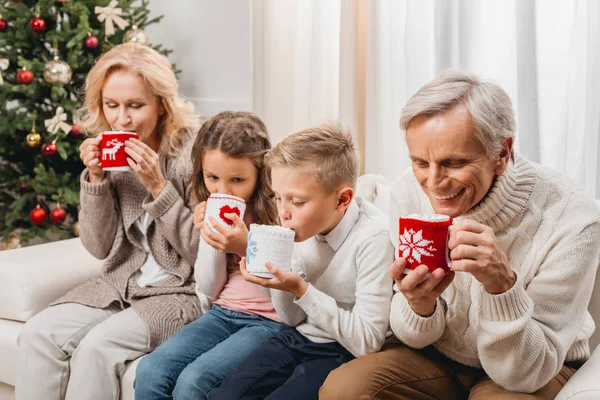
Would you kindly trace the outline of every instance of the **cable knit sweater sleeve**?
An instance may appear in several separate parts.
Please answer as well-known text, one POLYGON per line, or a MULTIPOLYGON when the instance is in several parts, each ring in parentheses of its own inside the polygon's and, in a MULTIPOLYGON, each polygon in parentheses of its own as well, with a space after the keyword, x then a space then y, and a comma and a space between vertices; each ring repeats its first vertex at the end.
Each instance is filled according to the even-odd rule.
POLYGON ((202 312, 203 314, 209 311, 211 305, 215 300, 227 282, 227 267, 226 254, 215 249, 204 241, 201 236, 198 251, 198 255, 194 267, 194 273, 196 284, 195 289, 196 293, 200 300, 202 312))
POLYGON ((434 312, 431 316, 424 318, 415 313, 410 306, 402 293, 396 292, 392 300, 390 316, 390 322, 391 328, 396 337, 404 343, 411 347, 419 349, 430 345, 438 340, 443 334, 445 327, 445 312, 446 306, 444 300, 440 298, 437 301, 434 312))
POLYGON ((193 226, 193 208, 190 200, 191 194, 191 152, 195 135, 190 135, 185 142, 177 158, 173 161, 173 165, 167 174, 167 184, 154 200, 150 194, 145 200, 143 207, 154 219, 158 229, 176 251, 191 265, 196 261, 200 234, 193 226))
POLYGON ((80 209, 78 218, 80 226, 80 238, 82 243, 89 253, 99 259, 105 259, 109 254, 115 240, 115 237, 120 218, 116 204, 110 178, 110 173, 107 173, 102 182, 98 183, 92 183, 88 181, 88 171, 86 168, 81 175, 80 184, 81 188, 80 193, 80 209))
POLYGON ((600 261, 600 221, 586 227, 583 231, 567 240, 558 248, 550 253, 537 274, 525 288, 521 276, 508 292, 497 295, 488 294, 481 286, 481 304, 477 345, 480 358, 483 367, 492 380, 508 390, 522 392, 534 392, 552 379, 560 370, 567 354, 581 329, 593 287, 596 271, 600 261), (523 371, 527 371, 527 379, 523 379, 523 371))

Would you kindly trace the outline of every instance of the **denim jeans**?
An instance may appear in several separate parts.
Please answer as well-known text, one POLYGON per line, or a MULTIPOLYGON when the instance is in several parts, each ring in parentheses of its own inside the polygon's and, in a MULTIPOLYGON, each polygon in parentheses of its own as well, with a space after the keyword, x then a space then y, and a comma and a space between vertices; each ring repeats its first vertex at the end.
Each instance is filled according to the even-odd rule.
POLYGON ((222 381, 234 367, 255 349, 278 332, 280 324, 267 318, 229 310, 213 305, 209 312, 172 335, 169 339, 142 360, 137 367, 135 383, 135 398, 142 400, 165 399, 205 399, 208 393, 222 381))

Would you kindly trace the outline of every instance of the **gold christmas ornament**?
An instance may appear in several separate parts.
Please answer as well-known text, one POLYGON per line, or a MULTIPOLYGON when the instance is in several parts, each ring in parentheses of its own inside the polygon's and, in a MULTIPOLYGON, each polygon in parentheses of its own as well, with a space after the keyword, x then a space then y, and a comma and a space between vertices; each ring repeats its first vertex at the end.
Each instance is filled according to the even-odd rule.
POLYGON ((79 228, 79 223, 77 222, 76 221, 73 225, 73 232, 75 236, 79 237, 80 233, 79 228))
POLYGON ((54 85, 59 83, 66 84, 70 82, 72 75, 72 71, 69 65, 65 62, 59 59, 58 52, 58 44, 57 40, 54 40, 54 58, 50 61, 45 64, 43 72, 43 76, 46 81, 51 84, 54 85))
POLYGON ((137 43, 142 45, 146 45, 150 44, 148 35, 144 31, 140 29, 134 23, 131 30, 127 31, 124 36, 123 41, 125 43, 137 43))
POLYGON ((32 130, 26 137, 26 142, 29 147, 32 148, 38 147, 41 143, 42 139, 40 135, 34 130, 32 130))
POLYGON ((55 56, 54 59, 46 63, 44 68, 43 75, 44 79, 49 83, 53 85, 60 83, 65 84, 69 83, 71 81, 72 73, 70 66, 64 61, 60 60, 58 56, 55 56))

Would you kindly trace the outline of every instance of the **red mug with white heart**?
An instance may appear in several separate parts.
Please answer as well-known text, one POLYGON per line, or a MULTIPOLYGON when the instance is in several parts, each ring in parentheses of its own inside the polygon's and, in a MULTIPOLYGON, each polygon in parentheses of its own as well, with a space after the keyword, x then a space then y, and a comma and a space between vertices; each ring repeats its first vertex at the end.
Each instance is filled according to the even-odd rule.
POLYGON ((111 131, 101 133, 101 141, 100 145, 101 151, 100 157, 101 167, 103 170, 122 171, 130 171, 131 169, 127 162, 128 155, 125 151, 125 142, 129 139, 133 138, 138 139, 138 134, 133 132, 115 131, 111 131))
POLYGON ((449 227, 453 224, 453 219, 448 216, 440 214, 410 214, 399 218, 399 233, 398 256, 404 258, 407 264, 404 272, 407 273, 421 265, 427 265, 430 274, 437 268, 442 268, 445 272, 449 271, 451 262, 449 256, 448 244, 449 234, 449 227))
POLYGON ((233 221, 224 216, 227 214, 237 214, 242 219, 243 219, 246 206, 244 199, 235 196, 216 193, 210 195, 207 201, 205 216, 205 220, 214 231, 214 229, 208 217, 212 217, 225 227, 232 229, 234 225, 233 221))

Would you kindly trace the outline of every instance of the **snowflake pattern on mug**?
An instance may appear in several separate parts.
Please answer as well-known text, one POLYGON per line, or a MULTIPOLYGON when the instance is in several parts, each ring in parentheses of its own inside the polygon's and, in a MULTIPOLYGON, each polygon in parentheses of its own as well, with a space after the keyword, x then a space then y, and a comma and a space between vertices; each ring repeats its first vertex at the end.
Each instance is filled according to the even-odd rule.
POLYGON ((250 232, 248 238, 248 243, 246 257, 246 264, 251 264, 252 259, 256 254, 258 250, 256 241, 252 240, 252 232, 250 232))
POLYGON ((398 249, 402 254, 403 258, 411 262, 417 262, 421 263, 421 257, 426 256, 431 257, 436 250, 431 244, 435 241, 424 239, 422 229, 416 232, 412 229, 405 229, 403 234, 399 236, 399 245, 398 249))

